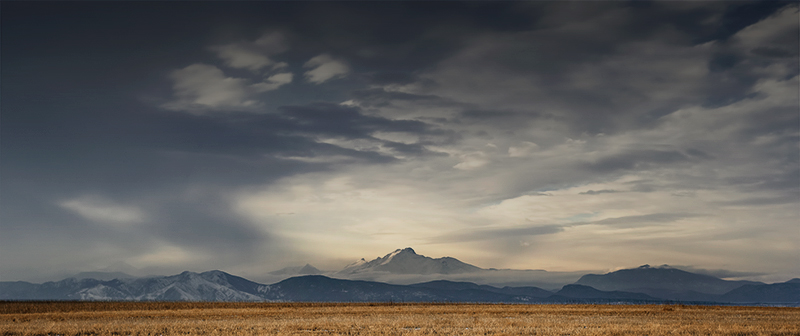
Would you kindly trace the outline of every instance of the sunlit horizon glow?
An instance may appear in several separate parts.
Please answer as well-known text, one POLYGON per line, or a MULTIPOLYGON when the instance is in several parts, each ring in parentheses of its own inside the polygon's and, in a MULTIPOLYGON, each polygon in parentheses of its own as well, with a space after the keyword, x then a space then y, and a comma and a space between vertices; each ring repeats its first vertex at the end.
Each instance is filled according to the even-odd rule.
POLYGON ((121 271, 141 275, 217 269, 256 278, 279 268, 309 264, 332 272, 360 258, 370 260, 407 246, 430 258, 449 256, 483 268, 605 272, 647 264, 717 272, 730 278, 778 282, 800 277, 800 102, 798 5, 793 2, 656 2, 643 4, 611 1, 571 3, 545 2, 216 3, 2 3, 3 99, 0 150, 0 280, 46 281, 83 271, 121 271))

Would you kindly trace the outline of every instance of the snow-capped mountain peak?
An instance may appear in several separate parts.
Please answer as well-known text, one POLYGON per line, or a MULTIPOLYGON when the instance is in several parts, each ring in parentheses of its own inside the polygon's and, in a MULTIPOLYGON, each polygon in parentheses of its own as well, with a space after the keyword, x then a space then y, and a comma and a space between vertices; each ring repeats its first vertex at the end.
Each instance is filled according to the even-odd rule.
POLYGON ((398 274, 451 274, 475 272, 481 271, 482 269, 472 265, 464 263, 451 257, 437 258, 436 259, 417 254, 413 249, 409 247, 410 248, 398 249, 382 257, 380 257, 368 262, 363 259, 346 267, 341 271, 337 273, 341 275, 354 274, 359 274, 373 272, 378 272, 398 274))
MULTIPOLYGON (((383 260, 380 265, 384 265, 390 262, 396 256, 403 253, 417 255, 412 248, 408 247, 404 249, 398 249, 382 258, 378 258, 383 260)), ((362 260, 364 260, 363 257, 362 260)))
POLYGON ((361 258, 361 259, 348 265, 343 268, 346 269, 357 267, 365 264, 368 262, 363 258, 361 258))

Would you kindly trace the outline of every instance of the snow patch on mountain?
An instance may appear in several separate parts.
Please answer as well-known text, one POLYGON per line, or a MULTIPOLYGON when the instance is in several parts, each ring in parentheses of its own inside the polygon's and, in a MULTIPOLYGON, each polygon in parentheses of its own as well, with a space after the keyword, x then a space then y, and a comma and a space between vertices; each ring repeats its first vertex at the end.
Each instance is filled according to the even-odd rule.
POLYGON ((345 270, 361 266, 367 263, 367 261, 363 258, 361 258, 361 259, 346 266, 345 266, 343 270, 345 270))
POLYGON ((75 294, 79 300, 106 301, 113 300, 132 300, 133 298, 129 295, 123 293, 117 289, 101 284, 93 287, 82 289, 75 294))
MULTIPOLYGON (((387 255, 383 258, 383 260, 380 265, 384 265, 388 263, 397 255, 403 252, 405 250, 398 249, 393 252, 387 255)), ((413 250, 409 248, 408 249, 413 253, 413 250)))

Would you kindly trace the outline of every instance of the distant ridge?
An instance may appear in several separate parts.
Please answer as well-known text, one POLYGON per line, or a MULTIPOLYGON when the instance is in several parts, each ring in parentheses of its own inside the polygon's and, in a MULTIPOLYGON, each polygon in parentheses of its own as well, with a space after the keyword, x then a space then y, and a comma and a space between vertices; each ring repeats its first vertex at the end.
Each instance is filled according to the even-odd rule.
POLYGON ((620 291, 602 291, 588 286, 572 284, 574 285, 567 285, 557 292, 556 295, 570 298, 585 299, 610 299, 627 300, 650 301, 659 301, 662 299, 655 298, 645 294, 620 291))
MULTIPOLYGON (((518 303, 641 303, 676 302, 662 297, 629 291, 605 291, 584 285, 567 285, 555 293, 537 287, 497 287, 466 282, 436 281, 407 285, 395 285, 372 281, 335 279, 319 275, 310 275, 293 277, 271 285, 264 285, 220 271, 211 271, 201 273, 185 272, 172 276, 105 281, 94 279, 79 280, 71 278, 60 281, 35 284, 24 282, 0 282, 0 300, 22 300, 157 301, 270 301, 293 302, 455 302, 518 303)), ((783 283, 744 285, 722 295, 704 294, 680 301, 709 304, 774 304, 794 306, 800 305, 800 284, 796 280, 783 283)))
MULTIPOLYGON (((648 265, 602 274, 585 274, 574 283, 546 289, 527 285, 517 286, 480 284, 470 281, 445 280, 447 276, 472 278, 483 275, 488 279, 502 272, 517 272, 522 276, 539 275, 547 271, 486 270, 449 257, 435 258, 418 255, 412 248, 403 248, 371 261, 361 260, 334 274, 341 277, 388 274, 414 279, 427 278, 436 279, 402 284, 394 284, 366 279, 339 279, 315 274, 289 277, 268 286, 220 271, 210 271, 201 273, 185 272, 176 275, 135 278, 118 277, 113 273, 96 273, 100 276, 116 278, 111 280, 73 277, 58 281, 35 284, 21 281, 0 283, 0 300, 106 300, 129 301, 153 300, 160 301, 250 301, 401 302, 573 303, 638 303, 683 302, 698 304, 728 304, 800 306, 800 279, 796 278, 782 283, 767 284, 748 281, 728 281, 708 275, 697 274, 666 266, 652 267, 648 265)), ((271 273, 292 275, 323 272, 309 264, 299 267, 288 267, 271 273)))
POLYGON ((573 285, 569 286, 585 288, 582 292, 591 292, 591 296, 582 296, 577 292, 566 289, 558 293, 554 293, 540 289, 527 288, 522 291, 534 292, 541 295, 532 295, 518 294, 514 288, 499 288, 471 283, 441 281, 409 285, 394 285, 369 281, 335 279, 323 276, 304 276, 291 278, 263 288, 264 297, 273 300, 298 301, 347 302, 458 302, 523 303, 606 302, 657 302, 661 300, 637 293, 607 292, 596 290, 585 286, 573 285))
POLYGON ((575 284, 590 286, 597 289, 609 291, 625 291, 645 293, 652 295, 657 293, 663 296, 672 293, 676 295, 680 293, 693 292, 718 295, 747 284, 764 284, 750 281, 727 281, 709 275, 697 274, 670 267, 666 265, 655 267, 644 265, 637 268, 620 270, 601 275, 595 274, 588 274, 581 277, 575 284))
POLYGON ((299 267, 288 267, 278 270, 270 272, 267 274, 276 275, 319 275, 324 273, 324 272, 309 264, 299 267))
POLYGON ((263 300, 258 294, 258 288, 263 285, 220 271, 212 271, 197 273, 187 271, 173 276, 127 279, 117 279, 105 281, 96 279, 82 279, 70 278, 55 282, 48 282, 41 284, 33 284, 25 282, 0 282, 0 300, 49 300, 136 301, 259 301, 263 300))
POLYGON ((456 282, 444 280, 437 280, 428 282, 409 285, 413 287, 450 290, 482 290, 501 294, 512 295, 527 296, 537 298, 546 298, 552 296, 553 292, 536 287, 529 286, 523 287, 511 287, 507 286, 502 288, 486 285, 480 285, 469 282, 456 282))
POLYGON ((739 303, 770 303, 774 304, 795 303, 800 302, 800 283, 799 279, 793 279, 783 283, 767 284, 749 284, 734 289, 720 297, 720 301, 739 303))

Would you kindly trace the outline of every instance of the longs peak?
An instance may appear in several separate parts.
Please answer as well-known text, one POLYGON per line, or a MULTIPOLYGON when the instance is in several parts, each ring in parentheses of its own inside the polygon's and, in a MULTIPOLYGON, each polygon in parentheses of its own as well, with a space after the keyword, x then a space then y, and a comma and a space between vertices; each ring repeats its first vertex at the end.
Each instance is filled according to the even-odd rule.
POLYGON ((380 257, 368 262, 363 259, 346 267, 338 273, 343 274, 351 274, 375 272, 384 272, 396 274, 450 274, 465 273, 481 271, 481 268, 464 263, 452 257, 432 258, 417 254, 412 248, 408 247, 403 249, 398 249, 382 257, 380 257))

